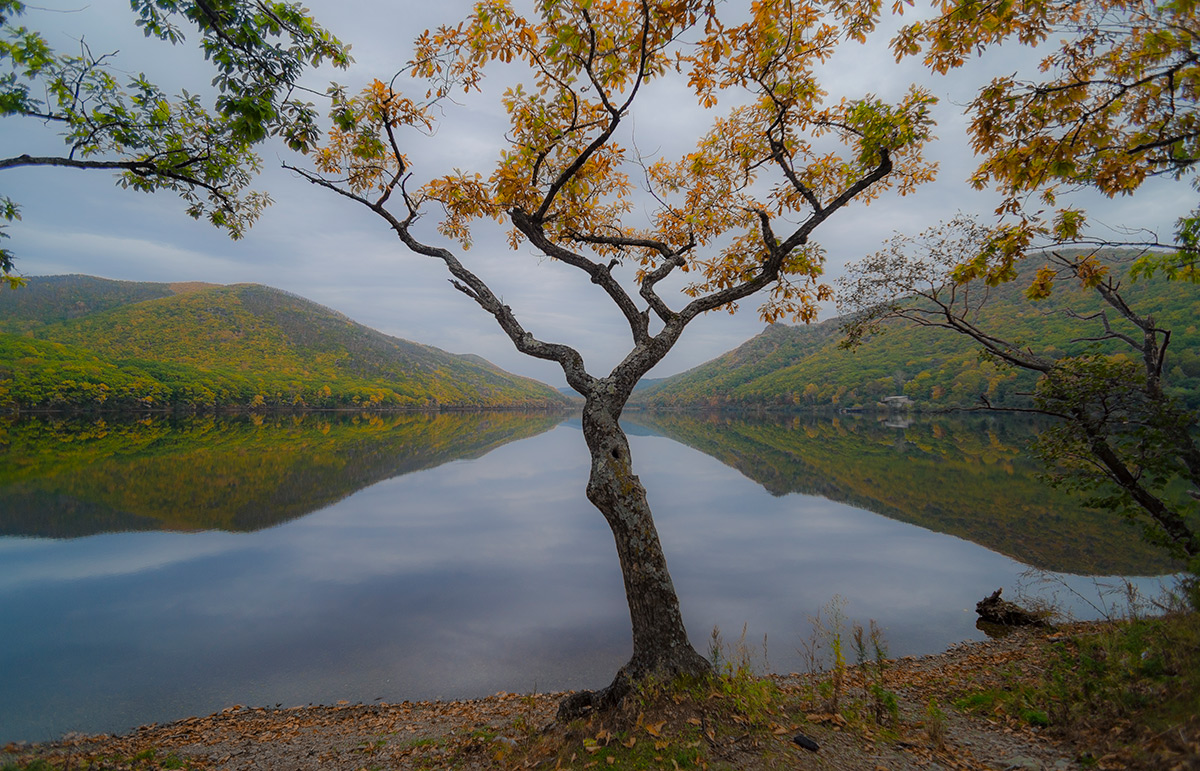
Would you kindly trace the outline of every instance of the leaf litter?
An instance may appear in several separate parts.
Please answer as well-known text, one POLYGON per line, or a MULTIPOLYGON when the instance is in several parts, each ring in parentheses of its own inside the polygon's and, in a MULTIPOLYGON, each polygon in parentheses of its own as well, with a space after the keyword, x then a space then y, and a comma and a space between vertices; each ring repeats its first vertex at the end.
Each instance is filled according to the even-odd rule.
MULTIPOLYGON (((0 765, 24 768, 143 770, 178 768, 230 771, 269 769, 328 771, 461 769, 465 771, 517 768, 617 768, 638 752, 638 768, 767 769, 833 769, 837 771, 931 769, 1041 770, 1147 768, 1200 770, 1200 724, 1179 727, 1179 736, 1143 737, 1141 759, 1113 752, 1096 758, 1081 750, 1090 737, 1072 736, 1073 742, 999 712, 980 714, 956 710, 951 704, 966 693, 1011 686, 1015 671, 1031 676, 1044 667, 1053 636, 1033 630, 997 640, 959 644, 938 655, 900 658, 887 669, 887 686, 900 697, 897 724, 887 727, 821 710, 805 700, 813 687, 811 675, 772 675, 784 706, 759 730, 714 709, 713 701, 672 703, 652 715, 607 722, 598 717, 566 727, 552 722, 562 694, 507 694, 465 701, 350 704, 273 709, 235 705, 212 715, 144 726, 122 736, 69 735, 54 743, 7 745, 0 754, 0 765), (935 701, 944 711, 944 739, 935 741, 925 706, 935 701), (792 739, 798 735, 820 748, 814 751, 792 739)), ((847 670, 847 690, 862 687, 866 675, 852 667, 847 670)))

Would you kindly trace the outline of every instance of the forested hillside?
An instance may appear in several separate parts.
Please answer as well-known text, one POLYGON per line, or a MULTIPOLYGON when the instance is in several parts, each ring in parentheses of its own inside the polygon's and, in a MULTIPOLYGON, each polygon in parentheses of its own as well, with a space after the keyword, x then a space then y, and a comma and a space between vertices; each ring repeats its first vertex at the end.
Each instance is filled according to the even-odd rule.
POLYGON ((543 384, 502 371, 477 356, 464 356, 391 337, 356 323, 337 312, 285 292, 260 285, 161 284, 121 282, 82 276, 32 277, 25 288, 0 293, 0 409, 76 409, 260 407, 332 408, 543 407, 564 403, 560 394, 543 384))
MULTIPOLYGON (((855 407, 875 405, 884 397, 905 394, 922 407, 976 406, 982 393, 996 406, 1023 404, 1035 381, 1034 376, 983 360, 970 340, 947 330, 894 326, 851 351, 840 348, 842 319, 834 319, 808 326, 772 325, 743 345, 711 361, 635 393, 633 402, 655 408, 732 407, 736 408, 793 407, 855 407)), ((1020 279, 998 287, 976 323, 1004 338, 1024 341, 1038 352, 1080 352, 1087 349, 1120 350, 1077 339, 1096 335, 1100 324, 1070 317, 1068 309, 1089 315, 1098 310, 1094 294, 1061 283, 1050 298, 1036 303, 1025 298, 1022 290, 1029 283, 1020 279)), ((1170 387, 1193 406, 1200 406, 1200 291, 1195 285, 1161 280, 1126 282, 1129 302, 1173 331, 1167 368, 1170 387)), ((1113 327, 1130 334, 1134 327, 1112 318, 1113 327)), ((1022 271, 1031 273, 1041 264, 1031 259, 1022 271)))

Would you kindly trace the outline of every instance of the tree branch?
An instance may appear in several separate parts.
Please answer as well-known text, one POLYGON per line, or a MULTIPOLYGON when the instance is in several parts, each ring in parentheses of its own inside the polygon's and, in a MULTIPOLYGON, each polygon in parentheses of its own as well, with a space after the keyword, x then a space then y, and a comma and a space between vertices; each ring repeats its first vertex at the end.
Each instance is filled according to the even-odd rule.
POLYGON ((350 192, 319 176, 299 168, 284 164, 285 168, 297 173, 313 184, 323 187, 366 207, 385 220, 410 251, 442 261, 453 277, 450 282, 457 290, 464 293, 495 318, 520 352, 532 357, 555 362, 560 365, 569 384, 581 393, 586 393, 596 379, 586 372, 582 356, 571 346, 540 341, 522 327, 509 306, 503 304, 483 281, 461 263, 454 254, 445 248, 429 246, 417 240, 410 232, 410 226, 419 216, 410 199, 404 197, 409 210, 407 218, 399 219, 380 202, 374 202, 350 192))
POLYGON ((1102 311, 1088 315, 1080 314, 1068 308, 1065 313, 1071 317, 1083 321, 1091 321, 1099 318, 1105 330, 1105 334, 1099 337, 1073 338, 1071 342, 1096 342, 1108 339, 1116 339, 1124 342, 1135 350, 1142 351, 1142 345, 1129 336, 1112 329, 1106 313, 1102 311))
POLYGON ((221 186, 214 185, 198 178, 174 170, 185 168, 186 164, 174 164, 170 167, 163 167, 149 161, 140 160, 130 161, 89 161, 58 157, 32 157, 28 154, 0 160, 0 169, 28 166, 52 166, 83 169, 104 169, 129 172, 142 177, 160 177, 183 183, 189 186, 205 190, 223 201, 227 202, 229 198, 221 186))
POLYGON ((619 308, 628 321, 635 343, 642 343, 648 338, 648 325, 646 317, 636 306, 626 291, 612 276, 608 266, 592 261, 553 242, 545 235, 540 220, 518 209, 509 211, 510 219, 518 230, 529 238, 531 243, 547 255, 579 269, 588 274, 592 282, 602 288, 619 308))
POLYGON ((695 299, 678 314, 685 325, 700 314, 742 299, 755 293, 777 279, 784 260, 793 251, 806 243, 811 232, 837 210, 849 203, 854 197, 885 177, 893 168, 888 150, 880 150, 880 165, 852 185, 820 211, 816 211, 781 244, 773 250, 768 249, 770 255, 753 277, 741 283, 695 299))
POLYGON ((770 144, 773 153, 772 157, 792 185, 810 205, 816 213, 822 211, 822 207, 814 192, 800 181, 791 167, 787 162, 784 145, 773 137, 769 137, 770 144))
POLYGON ((1083 428, 1088 438, 1090 451, 1100 462, 1114 481, 1132 497, 1162 529, 1172 541, 1190 557, 1200 556, 1200 541, 1179 514, 1141 484, 1138 475, 1131 471, 1120 456, 1083 416, 1076 416, 1077 420, 1083 428))
POLYGON ((695 247, 696 243, 694 237, 683 247, 673 250, 665 243, 651 239, 621 236, 603 236, 591 234, 572 234, 572 239, 584 243, 613 246, 623 249, 628 248, 638 248, 654 250, 661 254, 664 260, 663 264, 643 277, 638 294, 645 299, 649 306, 664 323, 671 321, 676 315, 655 291, 654 286, 664 279, 676 268, 685 265, 683 255, 695 247))
MULTIPOLYGON (((609 141, 615 132, 621 121, 622 116, 636 97, 645 78, 646 72, 648 39, 650 24, 648 4, 643 0, 642 5, 643 28, 641 34, 639 69, 628 97, 619 108, 610 104, 606 95, 591 69, 590 60, 585 70, 598 93, 603 104, 610 114, 611 119, 606 129, 602 131, 550 185, 533 219, 542 222, 558 193, 583 167, 591 156, 609 141)), ((589 32, 595 32, 589 23, 589 32)), ((596 45, 593 33, 592 46, 596 45)))

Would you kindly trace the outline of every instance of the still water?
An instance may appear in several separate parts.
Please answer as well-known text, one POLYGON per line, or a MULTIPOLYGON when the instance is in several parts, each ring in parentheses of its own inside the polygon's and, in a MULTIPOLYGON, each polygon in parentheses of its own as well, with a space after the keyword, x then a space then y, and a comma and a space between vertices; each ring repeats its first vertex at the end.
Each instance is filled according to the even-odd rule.
MULTIPOLYGON (((113 732, 231 706, 448 699, 507 692, 603 686, 629 654, 628 620, 617 562, 605 522, 583 497, 588 460, 577 418, 503 414, 262 417, 85 421, 9 420, 0 429, 0 742, 48 739, 69 731, 113 732)), ((1030 428, 994 420, 882 423, 873 418, 757 420, 634 415, 625 420, 637 469, 649 493, 692 639, 702 652, 715 625, 729 641, 742 631, 774 672, 801 670, 799 648, 810 629, 809 618, 837 595, 848 619, 881 624, 892 655, 928 653, 983 634, 975 629, 974 603, 999 586, 1011 595, 1031 566, 1054 579, 1043 587, 1083 618, 1095 612, 1072 592, 1098 603, 1094 576, 1153 576, 1172 570, 1118 521, 1080 509, 1039 483, 1021 450, 1030 428)), ((1138 583, 1153 592, 1158 579, 1140 578, 1138 583)))

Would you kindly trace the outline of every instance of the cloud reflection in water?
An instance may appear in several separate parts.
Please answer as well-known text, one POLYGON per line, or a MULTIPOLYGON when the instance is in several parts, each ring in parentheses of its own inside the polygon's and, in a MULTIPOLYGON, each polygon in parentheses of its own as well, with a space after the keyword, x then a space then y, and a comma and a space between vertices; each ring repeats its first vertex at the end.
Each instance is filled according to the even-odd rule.
MULTIPOLYGON (((109 731, 216 710, 233 703, 261 705, 471 697, 499 691, 555 690, 603 685, 629 653, 628 619, 610 533, 583 496, 588 460, 578 429, 567 424, 484 455, 386 479, 316 512, 257 532, 120 533, 65 540, 0 538, 0 615, 14 631, 0 640, 0 656, 9 674, 0 681, 0 741, 42 739, 70 730, 109 731)), ((808 631, 808 618, 837 593, 851 619, 880 621, 894 656, 932 651, 975 636, 973 603, 999 586, 1011 587, 1024 566, 974 544, 812 495, 773 495, 741 473, 696 450, 656 435, 631 436, 635 465, 647 486, 692 637, 702 651, 714 624, 735 639, 745 623, 753 645, 767 635, 771 668, 787 672, 802 667, 795 650, 808 631)))

